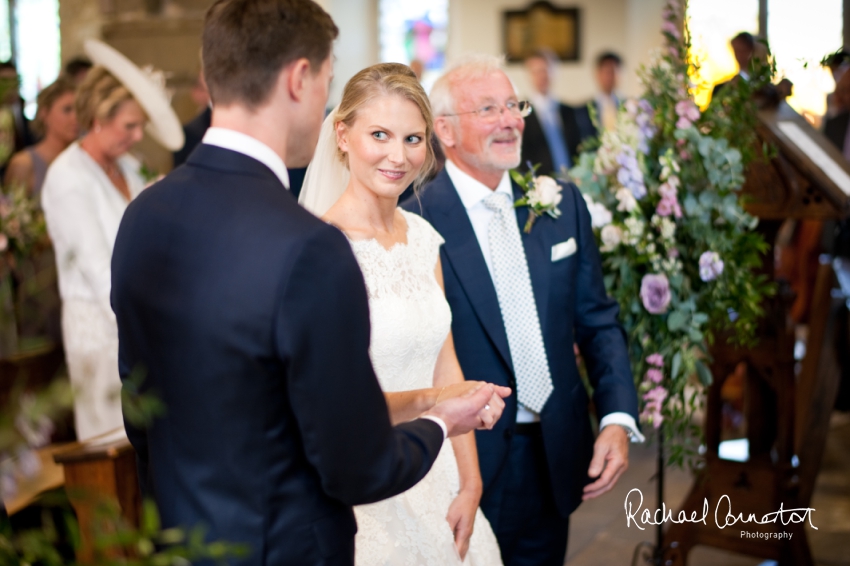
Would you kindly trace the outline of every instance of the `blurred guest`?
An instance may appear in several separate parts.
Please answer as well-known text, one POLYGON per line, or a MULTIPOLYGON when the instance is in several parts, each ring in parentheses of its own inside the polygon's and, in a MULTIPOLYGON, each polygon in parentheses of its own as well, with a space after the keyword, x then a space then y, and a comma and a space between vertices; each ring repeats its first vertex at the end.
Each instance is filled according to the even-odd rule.
POLYGON ((837 113, 826 119, 824 125, 824 134, 843 154, 850 162, 850 142, 847 138, 850 131, 847 124, 850 123, 850 73, 844 73, 837 83, 833 94, 832 92, 834 108, 837 113))
MULTIPOLYGON (((850 52, 843 48, 827 56, 822 60, 821 65, 829 69, 836 85, 836 91, 840 81, 848 69, 850 69, 850 52)), ((825 116, 826 119, 832 118, 847 108, 839 107, 835 99, 836 93, 834 92, 827 95, 827 108, 825 116)))
POLYGON ((737 74, 731 79, 715 85, 712 92, 712 99, 728 84, 740 80, 744 80, 748 81, 750 78, 750 67, 756 48, 756 41, 752 34, 745 32, 741 32, 734 37, 730 42, 739 70, 737 74))
POLYGON ((184 146, 179 150, 173 153, 173 165, 175 168, 183 164, 194 149, 201 141, 204 135, 211 124, 212 110, 210 104, 210 98, 206 83, 202 72, 200 72, 192 89, 191 94, 193 101, 198 105, 199 113, 195 118, 183 126, 184 138, 185 139, 184 146))
POLYGON ((780 99, 787 99, 793 95, 793 82, 786 78, 783 78, 777 83, 776 88, 777 93, 780 99))
POLYGON ((26 186, 33 198, 39 198, 42 186, 48 167, 58 155, 77 139, 79 132, 75 108, 75 95, 76 85, 69 77, 61 77, 40 92, 37 99, 38 109, 32 127, 35 132, 42 137, 40 142, 17 153, 10 160, 4 179, 4 185, 19 184, 26 186))
MULTIPOLYGON (((75 94, 76 86, 70 78, 62 76, 38 94, 38 110, 32 125, 35 132, 43 137, 40 142, 15 154, 10 161, 4 180, 4 186, 21 185, 26 187, 31 197, 39 203, 41 190, 48 167, 61 152, 77 139, 79 132, 75 109, 75 94)), ((13 274, 18 285, 17 300, 17 329, 21 337, 48 337, 55 343, 61 343, 61 313, 55 259, 52 249, 48 248, 16 262, 13 274)))
POLYGON ((90 60, 79 56, 71 59, 66 63, 63 70, 64 74, 68 77, 78 86, 83 82, 87 74, 93 66, 90 60))
POLYGON ((529 97, 533 112, 525 118, 525 130, 522 140, 522 155, 521 168, 529 165, 541 165, 537 172, 544 175, 551 175, 572 167, 572 160, 576 156, 581 137, 574 109, 551 96, 551 85, 555 70, 555 55, 547 51, 538 51, 526 59, 525 63, 532 85, 533 91, 529 97))
POLYGON ((617 123, 617 115, 621 101, 620 97, 616 94, 622 62, 620 56, 613 52, 604 52, 597 57, 595 71, 595 78, 598 88, 598 92, 594 99, 587 104, 577 109, 577 119, 580 128, 582 142, 586 139, 599 136, 600 132, 596 125, 601 126, 605 130, 613 130, 617 123), (596 123, 592 120, 590 109, 591 104, 596 114, 596 123))
POLYGON ((93 67, 78 90, 76 104, 77 117, 85 134, 79 142, 72 143, 49 167, 42 192, 42 200, 48 231, 54 245, 62 304, 62 328, 68 372, 75 390, 75 423, 78 438, 82 440, 123 426, 117 361, 118 339, 115 318, 110 305, 111 272, 110 265, 115 236, 126 206, 145 186, 138 161, 127 152, 142 139, 145 126, 150 116, 149 133, 169 149, 182 146, 182 131, 165 94, 153 80, 116 51, 100 42, 89 40, 85 48, 95 62, 110 65, 93 67))
POLYGON ((19 93, 20 84, 17 70, 14 63, 9 61, 0 63, 0 94, 2 98, 0 105, 0 176, 5 176, 5 171, 11 155, 31 145, 36 141, 31 129, 29 121, 23 113, 24 102, 19 93))

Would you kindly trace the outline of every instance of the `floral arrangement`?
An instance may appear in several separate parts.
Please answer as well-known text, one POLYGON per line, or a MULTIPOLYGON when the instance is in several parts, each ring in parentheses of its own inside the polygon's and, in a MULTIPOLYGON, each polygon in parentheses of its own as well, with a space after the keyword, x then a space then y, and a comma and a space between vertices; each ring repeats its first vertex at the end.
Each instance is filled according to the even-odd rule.
POLYGON ((6 252, 18 256, 27 255, 33 248, 47 243, 47 233, 43 212, 24 186, 10 186, 0 196, 0 252, 6 252))
POLYGON ((746 164, 754 158, 755 104, 751 95, 758 84, 768 84, 773 70, 761 64, 751 82, 726 86, 724 94, 702 113, 692 98, 698 66, 688 60, 687 27, 683 36, 681 4, 671 0, 665 8, 662 30, 666 47, 638 74, 646 90, 642 98, 626 102, 619 111, 616 129, 602 133, 595 151, 584 151, 569 176, 583 192, 600 245, 606 288, 621 306, 621 319, 628 334, 630 352, 641 403, 640 421, 656 429, 669 450, 669 462, 681 465, 695 455, 701 432, 691 419, 702 404, 706 387, 711 383, 708 346, 721 332, 724 339, 745 344, 754 339, 764 297, 773 291, 765 277, 754 275, 768 246, 754 230, 758 221, 744 210, 740 194, 746 164))

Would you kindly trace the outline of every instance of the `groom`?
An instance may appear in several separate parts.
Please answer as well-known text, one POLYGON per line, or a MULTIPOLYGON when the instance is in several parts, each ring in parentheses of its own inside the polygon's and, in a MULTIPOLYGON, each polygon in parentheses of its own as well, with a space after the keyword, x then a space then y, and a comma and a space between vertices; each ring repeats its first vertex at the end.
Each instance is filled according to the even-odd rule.
POLYGON ((366 291, 360 270, 343 234, 301 209, 289 191, 286 165, 302 168, 311 158, 322 123, 331 74, 331 45, 338 32, 330 17, 310 0, 220 0, 208 11, 203 34, 203 64, 214 106, 211 129, 185 164, 132 202, 122 220, 112 258, 112 302, 118 322, 120 372, 125 384, 133 372, 144 373, 144 386, 163 401, 167 411, 144 431, 128 428, 128 435, 137 451, 142 489, 157 501, 164 527, 203 525, 209 539, 247 544, 251 554, 237 563, 246 565, 352 565, 356 527, 351 506, 387 498, 410 488, 427 473, 447 437, 495 424, 510 390, 483 384, 466 397, 443 402, 417 420, 394 427, 368 357, 370 327, 366 291))
POLYGON ((452 329, 456 351, 466 379, 487 379, 517 390, 507 401, 504 417, 492 431, 476 433, 483 488, 481 507, 494 529, 506 566, 563 566, 566 551, 569 515, 581 502, 610 490, 628 465, 628 438, 642 439, 636 426, 637 402, 624 333, 618 321, 618 307, 605 293, 599 256, 587 208, 574 185, 562 185, 561 218, 539 217, 528 234, 523 232, 529 209, 512 204, 523 194, 507 172, 519 165, 526 103, 520 103, 499 59, 479 56, 458 65, 439 79, 430 92, 436 132, 447 159, 445 169, 404 207, 422 214, 446 239, 441 254, 446 294, 453 313, 452 329), (588 397, 576 367, 573 344, 577 342, 588 369, 601 431, 594 442, 588 415, 588 397))

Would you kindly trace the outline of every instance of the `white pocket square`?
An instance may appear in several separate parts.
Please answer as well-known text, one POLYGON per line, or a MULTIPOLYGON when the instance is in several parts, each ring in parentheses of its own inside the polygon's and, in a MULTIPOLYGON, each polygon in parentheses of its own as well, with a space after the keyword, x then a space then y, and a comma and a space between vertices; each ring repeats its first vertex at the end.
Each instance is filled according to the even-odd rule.
POLYGON ((566 241, 555 245, 552 248, 551 257, 551 261, 555 262, 570 256, 576 252, 577 248, 576 242, 574 238, 571 238, 566 241))

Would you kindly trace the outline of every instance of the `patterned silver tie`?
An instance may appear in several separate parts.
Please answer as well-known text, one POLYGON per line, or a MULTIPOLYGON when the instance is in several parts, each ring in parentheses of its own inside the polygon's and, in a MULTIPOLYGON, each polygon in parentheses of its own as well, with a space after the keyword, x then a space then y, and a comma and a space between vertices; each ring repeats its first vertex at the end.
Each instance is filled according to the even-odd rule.
POLYGON ((482 202, 495 213, 488 228, 493 278, 506 331, 517 384, 518 401, 533 412, 540 413, 553 389, 550 371, 544 344, 525 253, 514 216, 513 203, 509 194, 495 192, 482 202))

